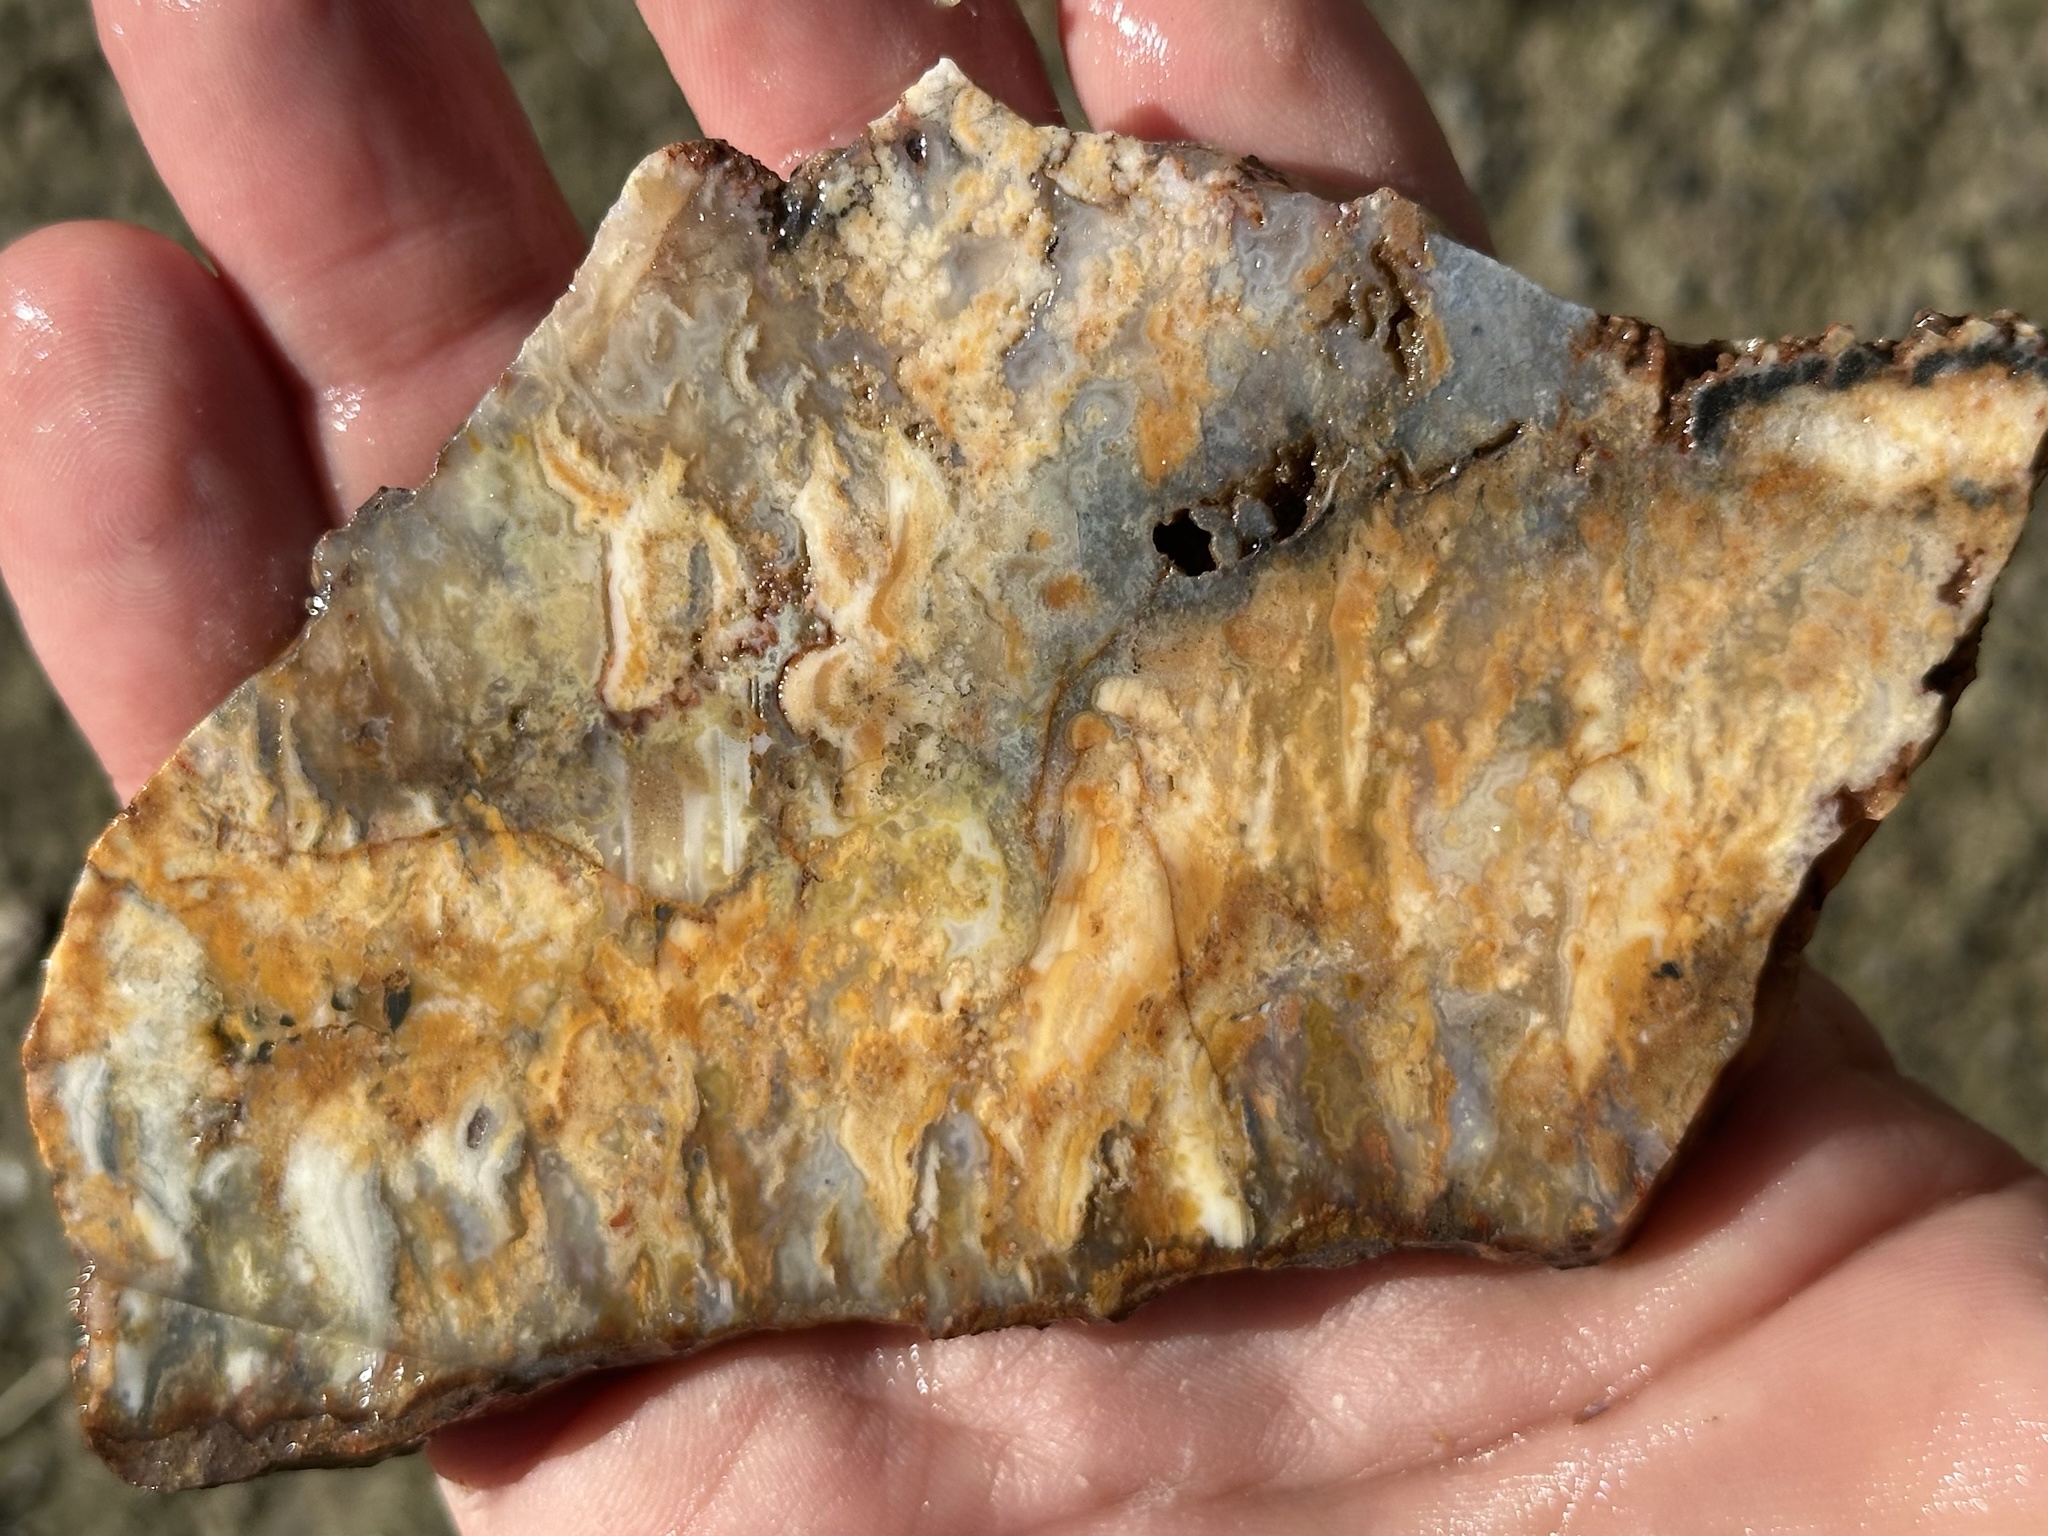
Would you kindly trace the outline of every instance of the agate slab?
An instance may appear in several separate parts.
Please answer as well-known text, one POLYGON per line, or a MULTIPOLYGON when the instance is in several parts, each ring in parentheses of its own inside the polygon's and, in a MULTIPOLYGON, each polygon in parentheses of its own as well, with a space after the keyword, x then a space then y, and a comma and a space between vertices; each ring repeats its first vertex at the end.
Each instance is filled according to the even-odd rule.
POLYGON ((1546 295, 1386 193, 1337 207, 1212 152, 1027 126, 942 65, 860 141, 783 181, 720 145, 679 146, 638 169, 576 281, 416 493, 385 493, 318 551, 316 613, 293 648, 204 722, 92 851, 26 1052, 35 1125, 81 1258, 79 1384, 90 1439, 124 1476, 167 1488, 386 1454, 479 1407, 595 1366, 660 1357, 747 1331, 866 1317, 948 1332, 1120 1312, 1190 1275, 1428 1247, 1575 1264, 1622 1242, 1725 1069, 1768 1025, 1821 891, 1939 732, 2034 488, 2048 410, 2048 350, 2024 322, 1928 319, 1909 336, 1693 349, 1546 295))

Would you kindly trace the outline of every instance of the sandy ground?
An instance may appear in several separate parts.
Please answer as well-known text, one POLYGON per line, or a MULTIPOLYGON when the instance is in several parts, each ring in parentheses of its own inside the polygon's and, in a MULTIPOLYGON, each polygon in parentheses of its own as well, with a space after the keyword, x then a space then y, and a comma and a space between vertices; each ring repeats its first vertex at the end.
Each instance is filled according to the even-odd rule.
MULTIPOLYGON (((1687 338, 1813 331, 1835 321, 1895 333, 1919 306, 2048 313, 2048 14, 2033 0, 1383 0, 1374 8, 1416 65, 1491 216, 1502 254, 1558 291, 1605 309, 1646 315, 1687 338)), ((1872 1012, 1908 1071, 2048 1162, 2048 534, 2035 537, 2003 585, 1982 668, 1947 741, 1831 903, 1816 955, 1872 1012)), ((12 1050, 0 1051, 0 1535, 420 1536, 446 1528, 423 1463, 410 1458, 365 1471, 289 1475, 238 1488, 161 1498, 127 1491, 81 1449, 57 1367, 71 1346, 62 1304, 73 1274, 27 1137, 12 1050)), ((0 240, 59 217, 116 216, 184 234, 136 141, 94 46, 83 0, 0 0, 0 240)), ((579 213, 592 223, 639 154, 694 130, 628 0, 480 0, 482 10, 579 213)), ((40 958, 85 845, 112 810, 111 797, 0 605, 0 1036, 16 1040, 33 1006, 40 958)))

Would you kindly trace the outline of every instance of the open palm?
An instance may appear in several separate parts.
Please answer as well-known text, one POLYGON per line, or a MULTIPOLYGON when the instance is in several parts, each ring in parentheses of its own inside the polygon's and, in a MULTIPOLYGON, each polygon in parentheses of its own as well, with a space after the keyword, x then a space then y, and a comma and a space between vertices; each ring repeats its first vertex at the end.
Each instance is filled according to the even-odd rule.
MULTIPOLYGON (((834 1330, 738 1344, 668 1367, 597 1379, 515 1414, 445 1434, 435 1452, 457 1520, 470 1533, 1205 1531, 2039 1531, 2048 1528, 2048 1184, 2011 1152, 1902 1081, 1847 1001, 1809 977, 1794 1025, 1733 1095, 1628 1252, 1600 1268, 1560 1274, 1432 1258, 1195 1284, 1116 1327, 1063 1326, 934 1343, 886 1330, 834 1330)), ((155 161, 215 266, 134 228, 86 223, 39 231, 0 257, 0 566, 39 654, 121 790, 131 792, 194 722, 297 627, 310 542, 382 483, 412 484, 571 274, 582 240, 465 0, 97 0, 100 32, 155 161)), ((1355 0, 1068 0, 1063 37, 1081 100, 1096 124, 1155 137, 1204 138, 1260 157, 1325 191, 1395 184, 1477 239, 1479 217, 1413 81, 1355 0)), ((705 127, 778 167, 849 136, 942 52, 1026 114, 1055 110, 1028 33, 1008 0, 643 0, 642 8, 705 127)))

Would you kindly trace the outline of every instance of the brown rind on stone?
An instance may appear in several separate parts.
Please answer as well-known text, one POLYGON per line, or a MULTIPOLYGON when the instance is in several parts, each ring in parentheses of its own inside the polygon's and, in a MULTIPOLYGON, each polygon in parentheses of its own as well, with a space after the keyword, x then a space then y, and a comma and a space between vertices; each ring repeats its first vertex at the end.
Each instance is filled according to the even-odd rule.
POLYGON ((166 1488, 375 1456, 576 1371, 673 1355, 752 1330, 883 1319, 942 1333, 1123 1312, 1185 1277, 1419 1247, 1580 1264, 1622 1243, 1728 1068, 1769 1031, 1818 896, 1938 733, 2038 476, 2048 405, 2041 337, 2019 320, 1925 320, 1908 339, 1673 347, 1653 328, 1571 307, 1450 241, 1391 193, 1335 209, 1208 151, 1030 128, 942 68, 858 143, 781 181, 721 145, 668 150, 637 172, 574 285, 418 492, 382 495, 318 553, 319 611, 293 649, 200 727, 92 851, 26 1052, 33 1121, 87 1275, 77 1373, 88 1434, 124 1476, 166 1488))

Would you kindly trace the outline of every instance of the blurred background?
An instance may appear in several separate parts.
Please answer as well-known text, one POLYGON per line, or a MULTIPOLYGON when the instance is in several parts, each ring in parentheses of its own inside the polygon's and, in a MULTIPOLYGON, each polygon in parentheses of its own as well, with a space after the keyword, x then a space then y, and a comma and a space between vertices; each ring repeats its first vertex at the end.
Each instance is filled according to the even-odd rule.
MULTIPOLYGON (((2048 10, 2036 0, 1374 0, 1372 8, 1415 66, 1488 213, 1502 255, 1556 291, 1602 309, 1643 315, 1685 339, 1815 332, 1836 321, 1895 335, 1921 306, 1956 311, 2014 308, 2048 320, 2048 10)), ((2005 577, 1976 683, 1947 740, 1829 904, 1816 957, 1871 1012, 1907 1071, 2045 1163, 2048 1159, 2048 543, 2039 532, 2005 577)), ((0 1117, 0 1536, 427 1536, 447 1529, 425 1465, 413 1457, 363 1471, 294 1474, 197 1494, 155 1497, 124 1488, 83 1449, 69 1410, 65 1298, 73 1273, 26 1129, 15 1047, 34 1005, 39 967, 86 845, 114 810, 110 791, 49 690, 0 599, 0 1117)), ((98 51, 84 0, 0 0, 0 241, 59 218, 114 216, 189 238, 142 152, 98 51)), ((640 155, 696 129, 629 0, 477 0, 577 213, 592 226, 640 155)), ((1044 41, 1052 0, 1026 0, 1044 41)))

